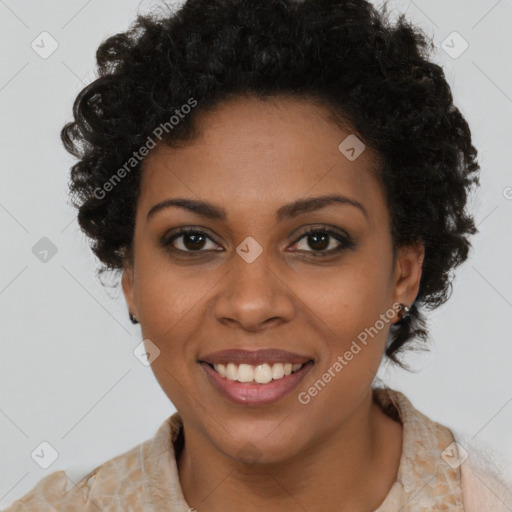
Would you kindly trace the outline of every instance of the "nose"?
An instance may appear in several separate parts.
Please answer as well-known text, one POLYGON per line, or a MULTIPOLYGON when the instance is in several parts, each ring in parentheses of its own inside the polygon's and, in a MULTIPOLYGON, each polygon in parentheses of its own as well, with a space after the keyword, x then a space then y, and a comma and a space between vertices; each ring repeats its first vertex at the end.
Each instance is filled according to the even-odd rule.
POLYGON ((233 258, 231 270, 221 284, 215 301, 214 312, 218 321, 232 327, 237 327, 252 332, 256 332, 288 322, 293 318, 296 309, 293 291, 285 281, 283 273, 278 270, 276 265, 272 265, 265 251, 253 261, 249 263, 237 254, 233 258))

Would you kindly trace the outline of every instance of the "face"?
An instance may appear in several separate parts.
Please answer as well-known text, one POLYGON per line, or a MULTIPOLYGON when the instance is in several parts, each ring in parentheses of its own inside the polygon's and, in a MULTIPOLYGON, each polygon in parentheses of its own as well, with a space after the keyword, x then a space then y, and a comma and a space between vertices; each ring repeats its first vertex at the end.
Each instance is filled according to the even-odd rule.
POLYGON ((248 443, 257 448, 262 462, 282 461, 308 448, 357 417, 382 359, 390 324, 397 321, 396 303, 411 304, 416 298, 421 274, 422 246, 402 247, 393 261, 389 214, 382 187, 374 177, 375 157, 368 145, 356 159, 349 159, 338 147, 351 133, 328 120, 328 111, 312 103, 289 99, 265 101, 247 98, 228 101, 200 117, 201 136, 180 149, 159 145, 145 159, 137 210, 132 262, 126 264, 121 284, 130 310, 139 319, 148 352, 160 351, 151 366, 157 380, 182 417, 187 429, 230 457, 243 461, 248 443), (241 383, 222 376, 210 364, 229 364, 237 379, 247 368, 238 368, 238 363, 251 363, 248 379, 257 374, 260 382, 241 383), (280 363, 306 364, 296 372, 282 378, 280 363), (211 205, 190 207, 161 203, 179 198, 211 205), (310 199, 334 194, 341 200, 312 203, 310 199), (251 352, 223 354, 214 353, 230 349, 251 352), (276 378, 267 383, 270 371, 276 378))

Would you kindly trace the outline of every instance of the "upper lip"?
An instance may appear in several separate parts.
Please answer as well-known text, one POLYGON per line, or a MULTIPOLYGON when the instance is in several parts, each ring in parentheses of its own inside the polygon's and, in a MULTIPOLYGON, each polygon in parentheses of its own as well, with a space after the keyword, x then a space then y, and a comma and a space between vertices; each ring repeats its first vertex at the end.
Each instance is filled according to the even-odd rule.
POLYGON ((205 362, 211 364, 224 364, 229 363, 242 364, 257 365, 265 363, 281 363, 304 364, 313 358, 275 348, 268 349, 253 350, 233 349, 227 349, 211 353, 203 357, 199 358, 200 362, 205 362))

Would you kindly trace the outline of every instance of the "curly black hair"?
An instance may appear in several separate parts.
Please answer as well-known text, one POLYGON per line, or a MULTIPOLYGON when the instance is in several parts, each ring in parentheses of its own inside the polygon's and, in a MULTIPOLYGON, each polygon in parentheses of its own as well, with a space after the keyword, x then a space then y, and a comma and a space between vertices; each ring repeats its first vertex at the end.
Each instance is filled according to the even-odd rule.
POLYGON ((418 297, 405 318, 391 326, 385 354, 393 362, 405 368, 397 355, 412 339, 428 340, 425 317, 419 308, 433 309, 448 300, 454 268, 466 261, 471 244, 467 238, 478 231, 466 205, 472 185, 479 185, 477 155, 466 120, 455 105, 442 68, 428 59, 433 43, 402 14, 392 23, 385 3, 380 11, 365 0, 188 0, 179 7, 160 13, 139 14, 128 30, 105 39, 96 52, 99 77, 80 92, 73 105, 74 121, 66 124, 60 134, 66 149, 80 160, 72 167, 69 187, 73 205, 78 209, 78 224, 91 241, 91 248, 102 263, 98 273, 120 271, 131 253, 143 150, 156 138, 171 146, 193 140, 197 133, 197 114, 233 97, 249 94, 261 98, 284 96, 322 102, 340 123, 348 122, 364 143, 374 149, 380 161, 378 172, 389 206, 394 255, 399 246, 422 240, 426 248, 418 297))

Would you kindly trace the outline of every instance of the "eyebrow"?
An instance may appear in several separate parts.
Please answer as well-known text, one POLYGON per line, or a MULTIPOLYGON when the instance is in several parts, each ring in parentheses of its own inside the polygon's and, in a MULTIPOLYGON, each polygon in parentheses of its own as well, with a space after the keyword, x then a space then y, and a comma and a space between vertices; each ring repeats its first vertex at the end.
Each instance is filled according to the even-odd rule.
MULTIPOLYGON (((366 209, 360 202, 342 195, 336 194, 325 195, 298 200, 280 207, 276 213, 276 218, 279 223, 286 219, 294 218, 302 214, 312 212, 330 205, 335 204, 350 205, 359 209, 368 220, 368 213, 366 209)), ((208 219, 225 221, 227 218, 226 210, 221 207, 205 201, 183 198, 175 198, 162 201, 154 205, 147 213, 146 221, 157 212, 163 209, 171 207, 181 207, 208 219)))

